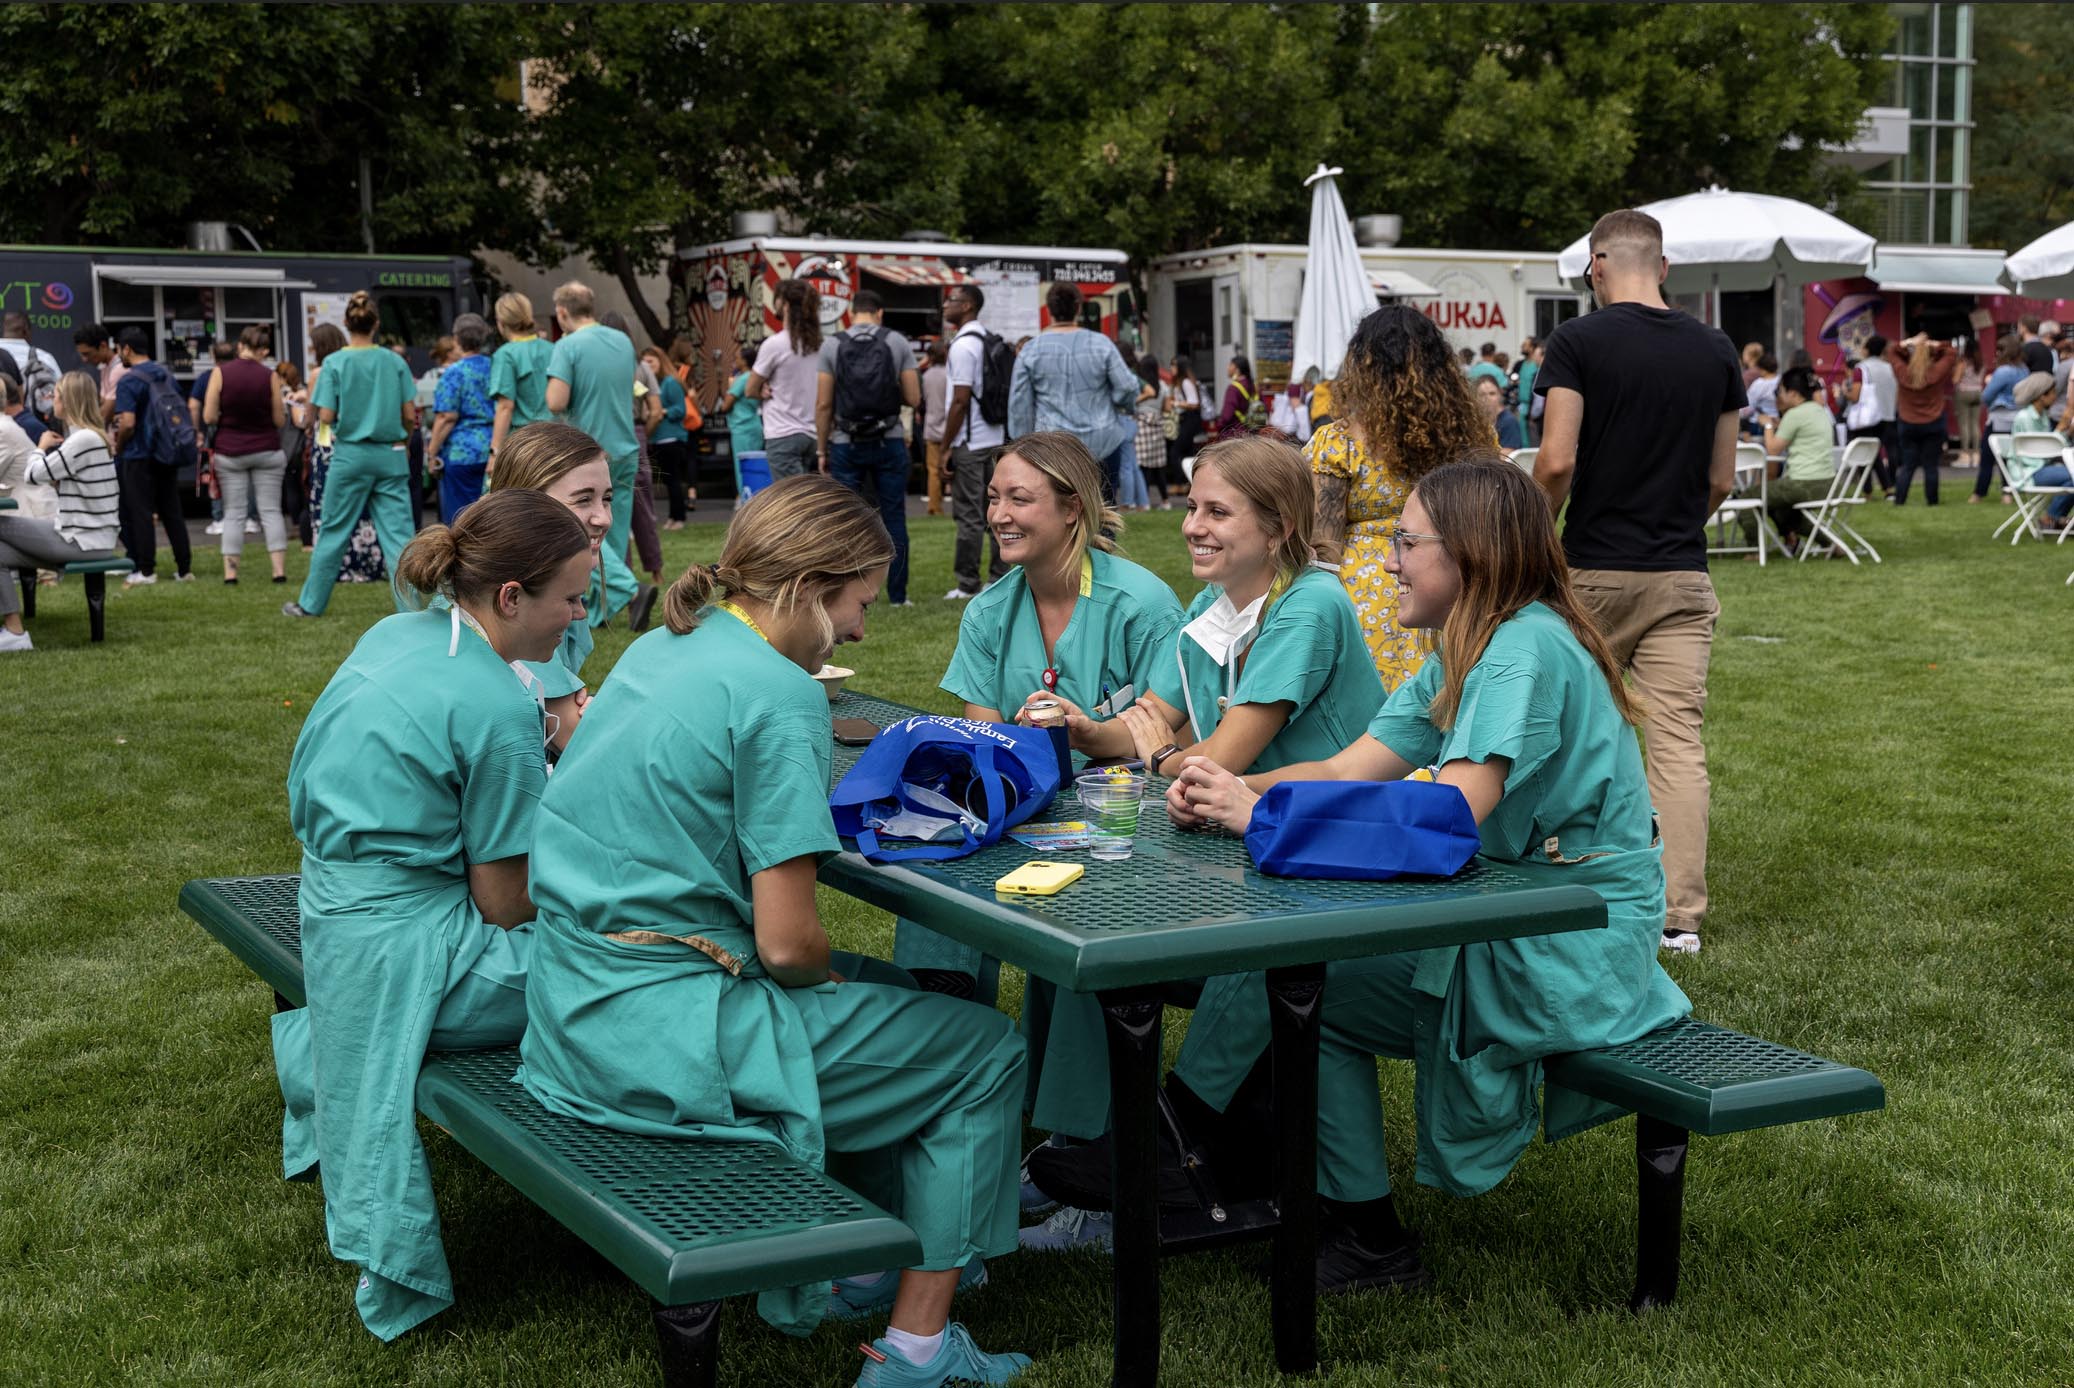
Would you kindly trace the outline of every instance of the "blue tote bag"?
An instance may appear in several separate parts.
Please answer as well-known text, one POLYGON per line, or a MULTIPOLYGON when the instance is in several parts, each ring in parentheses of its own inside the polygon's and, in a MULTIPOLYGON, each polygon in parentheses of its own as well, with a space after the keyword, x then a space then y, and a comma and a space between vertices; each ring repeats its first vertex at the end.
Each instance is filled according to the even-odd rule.
POLYGON ((830 805, 837 833, 856 840, 859 852, 871 862, 939 861, 965 856, 999 841, 1007 829, 1048 808, 1060 787, 1068 763, 1052 730, 919 714, 882 730, 831 792, 830 805))
POLYGON ((1246 847, 1261 872, 1285 877, 1382 880, 1411 875, 1448 876, 1458 872, 1478 851, 1480 841, 1474 817, 1463 794, 1455 787, 1420 781, 1344 782, 1284 782, 1268 789, 1257 805, 1245 836, 1246 847))

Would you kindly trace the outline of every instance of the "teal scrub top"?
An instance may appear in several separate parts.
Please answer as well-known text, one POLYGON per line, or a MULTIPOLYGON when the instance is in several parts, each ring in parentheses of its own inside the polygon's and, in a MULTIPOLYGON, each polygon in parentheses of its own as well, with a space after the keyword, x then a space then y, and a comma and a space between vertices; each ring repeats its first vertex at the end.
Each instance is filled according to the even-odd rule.
POLYGON ((764 450, 765 444, 761 402, 747 397, 746 388, 750 373, 741 372, 729 382, 726 393, 733 396, 735 402, 728 411, 726 420, 730 433, 731 446, 737 458, 743 453, 764 450))
MULTIPOLYGON (((1625 1043, 1690 1013, 1690 1003, 1657 961, 1666 889, 1636 732, 1618 715, 1605 676, 1559 615, 1537 601, 1499 625, 1465 682, 1453 728, 1434 727, 1427 709, 1442 684, 1444 651, 1394 692, 1370 725, 1369 734, 1413 765, 1510 758, 1503 796, 1481 825, 1482 855, 1552 885, 1572 882, 1596 889, 1608 904, 1608 928, 1422 951, 1412 985, 1420 999, 1414 1034, 1420 1179, 1463 1195, 1477 1194, 1503 1179, 1542 1117, 1536 1099, 1544 1056, 1625 1043)), ((1546 1118, 1552 1140, 1617 1115, 1617 1111, 1549 1085, 1546 1118)))
MULTIPOLYGON (((1257 635, 1246 649, 1235 679, 1181 628, 1158 666, 1150 689, 1172 707, 1196 718, 1187 735, 1199 742, 1214 732, 1229 705, 1293 703, 1287 722, 1242 775, 1330 757, 1355 742, 1381 707, 1385 696, 1350 597, 1334 573, 1306 566, 1264 610, 1257 635)), ((1205 614, 1224 593, 1220 586, 1207 585, 1185 614, 1188 623, 1205 614)))
POLYGON ((1090 714, 1096 706, 1129 686, 1142 695, 1156 678, 1163 655, 1170 662, 1172 641, 1181 624, 1181 605, 1169 585, 1148 570, 1117 555, 1091 549, 1084 564, 1080 598, 1048 662, 1035 604, 1019 566, 966 603, 956 647, 939 687, 972 705, 996 709, 1009 718, 1030 693, 1043 689, 1043 674, 1048 667, 1057 669, 1057 692, 1090 714))
POLYGON ((493 399, 507 398, 513 401, 513 412, 509 427, 515 429, 552 418, 544 403, 549 367, 555 347, 538 335, 510 339, 497 349, 492 358, 489 394, 493 399))
POLYGON ((679 442, 687 440, 689 436, 684 425, 685 408, 687 397, 682 383, 673 376, 665 375, 660 380, 658 386, 664 416, 651 433, 651 442, 679 442))
POLYGON ((594 322, 564 336, 554 344, 547 376, 570 384, 570 406, 562 418, 591 436, 610 459, 621 459, 637 454, 639 445, 634 430, 635 353, 628 335, 594 322))
POLYGON ((327 355, 319 371, 313 403, 316 408, 335 410, 334 458, 358 454, 360 461, 394 462, 398 469, 407 471, 407 457, 398 447, 409 437, 402 421, 402 407, 416 400, 416 385, 403 358, 383 346, 349 346, 327 355))
POLYGON ((468 863, 494 861, 528 853, 533 811, 546 781, 539 710, 489 643, 464 623, 455 646, 451 610, 429 610, 388 616, 367 631, 310 709, 291 760, 288 783, 292 826, 305 851, 329 862, 437 869, 464 882, 468 863))

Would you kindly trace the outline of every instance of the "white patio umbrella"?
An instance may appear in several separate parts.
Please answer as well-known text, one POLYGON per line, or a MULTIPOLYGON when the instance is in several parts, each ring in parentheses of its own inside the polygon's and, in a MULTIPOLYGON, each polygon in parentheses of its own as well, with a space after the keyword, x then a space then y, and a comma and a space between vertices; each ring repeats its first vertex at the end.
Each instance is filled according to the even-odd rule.
POLYGON ((1311 368, 1316 367, 1321 379, 1332 379, 1339 370, 1355 327, 1376 305, 1376 297, 1334 180, 1344 170, 1321 163, 1305 183, 1314 190, 1304 281, 1296 320, 1291 379, 1300 382, 1311 368))
POLYGON ((2015 293, 2029 298, 2048 299, 2074 297, 2074 223, 2067 223, 2033 241, 2007 257, 1999 279, 2015 293))
MULTIPOLYGON (((1766 289, 1781 275, 1791 284, 1866 274, 1873 259, 1876 239, 1827 213, 1798 200, 1713 187, 1698 193, 1652 202, 1639 208, 1663 224, 1665 257, 1671 262, 1664 290, 1670 294, 1766 289)), ((1559 255, 1558 272, 1567 279, 1586 280, 1589 267, 1588 235, 1565 248, 1559 255)))

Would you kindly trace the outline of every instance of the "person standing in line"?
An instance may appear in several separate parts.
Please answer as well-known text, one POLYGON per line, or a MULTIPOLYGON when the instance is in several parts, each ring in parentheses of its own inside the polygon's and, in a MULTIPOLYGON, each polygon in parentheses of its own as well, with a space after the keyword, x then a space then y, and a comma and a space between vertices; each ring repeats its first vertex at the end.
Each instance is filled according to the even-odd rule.
POLYGON ((763 403, 763 429, 768 468, 773 481, 815 469, 819 447, 815 420, 822 339, 820 295, 806 279, 788 279, 779 285, 776 294, 785 328, 762 343, 751 371, 748 394, 763 403))
POLYGON ((1531 406, 1534 380, 1539 368, 1539 341, 1531 335, 1523 339, 1517 364, 1513 372, 1514 392, 1512 397, 1516 414, 1520 423, 1522 439, 1531 442, 1531 406))
POLYGON ((504 340, 492 355, 489 393, 495 404, 486 477, 493 476, 497 454, 509 432, 552 418, 545 401, 548 370, 553 356, 553 346, 538 335, 531 300, 522 293, 512 292, 500 296, 494 308, 499 333, 504 340))
POLYGON ((2036 314, 2023 314, 2019 320, 2019 337, 2021 360, 2028 373, 2051 373, 2053 366, 2053 355, 2050 344, 2041 335, 2041 321, 2036 314))
POLYGON ((1077 436, 1101 464, 1106 504, 1117 503, 1122 466, 1132 458, 1134 426, 1128 419, 1143 385, 1128 369, 1114 342, 1103 334, 1080 327, 1082 296, 1075 284, 1055 281, 1045 297, 1050 320, 1019 354, 1011 377, 1007 437, 1016 439, 1034 432, 1063 431, 1077 436))
POLYGON ((57 362, 51 354, 34 346, 29 340, 30 324, 28 314, 21 309, 10 309, 0 316, 0 348, 12 357, 22 378, 26 404, 41 418, 49 418, 54 405, 55 391, 60 374, 57 362))
POLYGON ((587 606, 592 626, 604 626, 621 610, 633 606, 637 629, 644 624, 655 597, 655 587, 637 584, 628 561, 635 489, 640 466, 640 445, 634 431, 635 352, 629 337, 602 325, 596 318, 593 291, 583 282, 569 281, 554 292, 555 316, 563 334, 552 349, 544 398, 548 411, 592 437, 607 454, 613 490, 612 520, 600 553, 601 592, 587 606))
POLYGON ((983 542, 989 557, 989 584, 1008 573, 997 539, 986 522, 986 499, 996 461, 1007 436, 1003 421, 989 421, 982 403, 991 384, 999 397, 999 383, 987 381, 988 372, 1004 369, 997 352, 989 363, 989 342, 998 342, 979 320, 986 299, 978 285, 964 284, 950 289, 943 304, 943 323, 954 332, 946 356, 947 401, 945 422, 946 460, 956 532, 954 546, 954 587, 943 596, 950 601, 967 600, 982 591, 980 567, 983 542))
POLYGON ((1899 453, 1896 426, 1898 407, 1896 378, 1892 364, 1887 360, 1888 340, 1877 334, 1866 340, 1862 357, 1854 370, 1844 396, 1851 403, 1846 418, 1848 438, 1877 438, 1881 453, 1874 467, 1875 478, 1885 494, 1891 498, 1899 453))
POLYGON ((1227 366, 1228 383, 1223 398, 1220 413, 1209 431, 1217 438, 1239 437, 1256 431, 1265 425, 1268 412, 1260 398, 1254 379, 1250 360, 1242 354, 1234 354, 1227 366))
POLYGON ((1746 391, 1760 372, 1760 359, 1765 351, 1763 344, 1755 341, 1744 344, 1741 352, 1742 372, 1746 391))
MULTIPOLYGON (((637 355, 632 405, 639 460, 636 472, 630 530, 633 551, 648 576, 648 583, 659 594, 663 588, 662 557, 654 504, 654 472, 649 447, 650 434, 662 418, 660 377, 645 357, 637 355)), ((624 316, 615 310, 601 315, 600 323, 631 338, 631 329, 624 316)), ((645 607, 634 630, 646 629, 645 607)))
POLYGON ((163 522, 176 564, 176 580, 192 581, 190 540, 180 506, 177 467, 154 461, 153 439, 156 432, 167 427, 162 419, 152 417, 154 387, 178 394, 170 373, 150 356, 150 337, 144 328, 131 324, 118 335, 119 348, 125 371, 117 387, 114 438, 117 447, 125 548, 136 569, 123 580, 126 587, 156 584, 156 546, 153 513, 163 522))
POLYGON ((1195 455, 1203 429, 1202 391, 1187 353, 1177 353, 1172 361, 1172 380, 1170 395, 1176 419, 1175 435, 1169 442, 1167 463, 1171 479, 1186 485, 1187 479, 1182 471, 1182 459, 1195 455))
POLYGON ((283 403, 284 424, 278 438, 286 463, 283 491, 283 509, 286 520, 292 524, 300 549, 306 552, 314 541, 306 464, 311 415, 300 369, 292 359, 282 359, 273 366, 276 393, 283 403))
POLYGON ((439 476, 441 523, 451 525, 464 509, 483 494, 494 420, 494 408, 490 392, 491 360, 487 354, 493 336, 488 322, 475 313, 459 315, 453 326, 458 355, 443 372, 435 389, 434 420, 427 448, 427 467, 439 476))
MULTIPOLYGON (((336 430, 316 417, 314 399, 326 360, 346 346, 346 334, 335 324, 319 323, 311 330, 309 339, 313 366, 309 386, 303 393, 302 410, 308 427, 313 427, 310 455, 309 508, 313 537, 324 525, 324 496, 330 474, 336 430)), ((388 572, 369 509, 364 505, 358 516, 333 515, 333 523, 347 527, 350 534, 336 575, 339 583, 385 582, 388 572)))
MULTIPOLYGON (((364 289, 351 296, 344 314, 349 342, 324 360, 313 395, 321 426, 328 426, 331 454, 319 518, 318 544, 299 598, 283 604, 283 614, 292 618, 319 618, 325 610, 363 506, 370 510, 381 550, 392 566, 413 537, 407 440, 418 422, 415 386, 403 357, 374 342, 381 318, 373 298, 364 289)), ((391 592, 400 612, 406 600, 399 588, 391 592)))
POLYGON ((1965 343, 1955 375, 1952 403, 1959 447, 1956 464, 1961 470, 1978 465, 1981 445, 1982 395, 1987 375, 1983 369, 1981 344, 1978 338, 1968 338, 1965 343))
POLYGON ((745 344, 738 344, 734 350, 735 368, 716 406, 724 414, 728 429, 738 498, 742 487, 740 461, 744 453, 763 453, 765 444, 761 401, 748 392, 758 351, 745 344))
MULTIPOLYGON (((203 414, 203 405, 217 368, 226 362, 237 359, 237 343, 223 338, 211 344, 209 364, 199 368, 187 391, 186 406, 196 435, 200 466, 200 479, 208 484, 211 495, 211 519, 204 529, 205 536, 214 537, 222 534, 224 515, 220 478, 216 476, 212 443, 203 414)), ((247 534, 257 530, 256 525, 251 525, 247 534)))
POLYGON ((927 483, 927 515, 938 516, 943 515, 945 446, 943 439, 947 398, 945 361, 947 345, 940 337, 925 344, 920 381, 923 399, 923 435, 927 483))
POLYGON ((660 415, 648 438, 653 466, 662 472, 668 493, 669 513, 660 528, 675 532, 684 529, 689 509, 696 509, 696 489, 689 485, 692 478, 691 434, 704 424, 686 390, 685 384, 662 350, 651 346, 643 354, 643 360, 658 378, 660 415))
POLYGON ((1590 279, 1599 311, 1569 320, 1550 337, 1536 387, 1546 398, 1544 433, 1534 472, 1556 514, 1569 502, 1562 540, 1578 596, 1606 636, 1616 662, 1642 696, 1648 784, 1662 830, 1668 902, 1661 943, 1675 952, 1697 953, 1705 914, 1709 787, 1702 728, 1711 644, 1720 609, 1707 570, 1705 525, 1732 490, 1739 413, 1747 402, 1735 349, 1725 334, 1664 303, 1660 289, 1668 269, 1657 219, 1637 210, 1619 210, 1600 218, 1590 234, 1590 279))
POLYGON ((1938 505, 1939 469, 1947 437, 1945 423, 1946 391, 1959 357, 1949 342, 1932 342, 1926 333, 1922 332, 1892 350, 1897 363, 1898 468, 1893 504, 1905 506, 1912 480, 1920 469, 1926 506, 1938 505))
MULTIPOLYGON (((270 349, 270 328, 255 323, 242 330, 233 359, 219 364, 210 376, 201 411, 203 422, 214 429, 214 465, 226 518, 245 517, 249 503, 257 505, 274 583, 285 583, 286 526, 280 498, 288 461, 280 443, 287 412, 273 372, 264 363, 270 349)), ((224 584, 237 584, 246 526, 233 518, 220 531, 224 584)))
MULTIPOLYGON (((34 444, 39 451, 28 459, 22 481, 52 488, 58 500, 55 519, 20 512, 0 513, 0 653, 34 649, 22 622, 16 572, 43 566, 61 570, 68 563, 110 558, 118 537, 119 487, 109 439, 100 414, 98 383, 87 372, 75 371, 61 376, 51 408, 67 430, 63 438, 48 430, 34 444)), ((0 385, 0 401, 14 389, 11 378, 0 385)), ((4 428, 19 432, 10 419, 4 428)))
POLYGON ((102 399, 102 418, 113 420, 116 389, 127 370, 114 346, 111 331, 102 323, 94 321, 74 331, 75 350, 82 364, 97 371, 102 399))
POLYGON ((1141 480, 1135 493, 1141 504, 1140 509, 1150 511, 1150 489, 1156 485, 1160 495, 1161 509, 1173 508, 1165 480, 1167 441, 1164 431, 1164 421, 1170 408, 1170 393, 1161 379, 1158 358, 1149 352, 1138 358, 1136 371, 1144 385, 1136 406, 1135 465, 1141 480))
POLYGON ((2030 374, 2025 365, 2022 345, 2016 337, 2006 335, 1997 341, 1994 368, 1983 385, 1981 402, 1985 420, 1985 433, 1979 450, 1976 483, 1968 504, 1976 504, 1988 498, 2000 485, 1991 444, 1993 435, 2010 433, 2020 406, 2014 395, 2015 387, 2030 374))
POLYGON ((902 333, 883 327, 883 302, 876 292, 866 289, 853 296, 850 329, 823 340, 819 353, 816 417, 818 465, 851 490, 872 501, 894 545, 887 581, 888 602, 894 607, 912 606, 908 598, 909 543, 905 517, 907 481, 911 458, 900 424, 900 408, 914 409, 922 400, 913 349, 902 333))
POLYGON ((1508 456, 1525 445, 1517 417, 1505 406, 1503 391, 1496 381, 1486 375, 1473 379, 1480 410, 1495 430, 1500 450, 1508 456))
POLYGON ((1487 377, 1498 383, 1502 394, 1506 377, 1505 369, 1498 364, 1495 343, 1488 342, 1481 344, 1476 359, 1465 367, 1472 386, 1478 379, 1487 377))
POLYGON ((1761 354, 1757 363, 1757 375, 1746 383, 1746 396, 1748 403, 1742 413, 1740 427, 1743 433, 1753 439, 1761 439, 1767 426, 1767 419, 1777 419, 1781 414, 1777 394, 1779 383, 1779 365, 1775 355, 1767 351, 1761 354))

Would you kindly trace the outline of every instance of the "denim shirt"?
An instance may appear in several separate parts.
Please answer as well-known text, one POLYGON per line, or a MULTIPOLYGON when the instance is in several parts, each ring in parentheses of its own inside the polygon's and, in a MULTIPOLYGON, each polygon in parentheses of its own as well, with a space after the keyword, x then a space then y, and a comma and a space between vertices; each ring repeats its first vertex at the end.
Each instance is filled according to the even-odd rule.
POLYGON ((1099 332, 1083 329, 1070 332, 1041 332, 1026 345, 1016 361, 1010 388, 1008 433, 1011 440, 1036 431, 1061 430, 1079 437, 1099 461, 1115 451, 1134 431, 1135 423, 1118 412, 1131 410, 1142 385, 1126 366, 1112 341, 1099 332))

